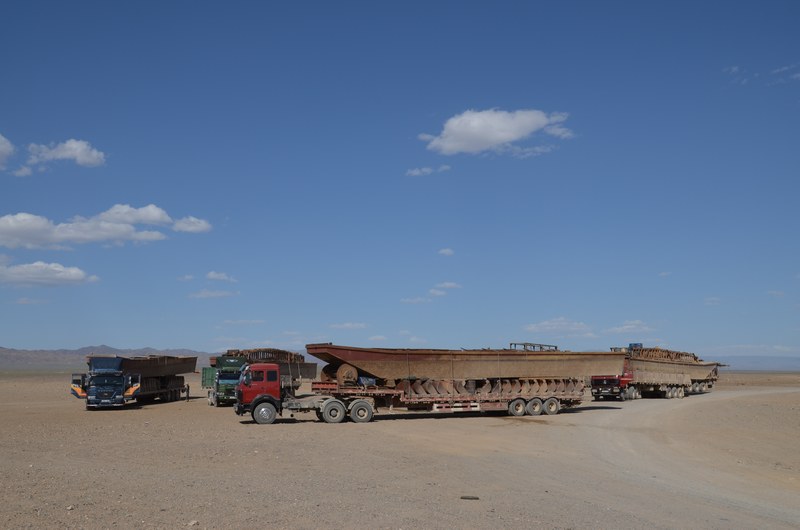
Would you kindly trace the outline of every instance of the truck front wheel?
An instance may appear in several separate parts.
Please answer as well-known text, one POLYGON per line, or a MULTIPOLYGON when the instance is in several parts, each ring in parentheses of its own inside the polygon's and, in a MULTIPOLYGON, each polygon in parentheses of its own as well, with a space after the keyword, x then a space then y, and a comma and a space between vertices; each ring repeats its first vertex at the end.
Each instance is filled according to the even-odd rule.
POLYGON ((259 424, 271 424, 277 419, 277 410, 271 403, 265 402, 258 405, 253 409, 252 416, 254 421, 259 424))
POLYGON ((340 423, 346 418, 346 409, 343 403, 335 399, 330 399, 323 405, 322 412, 323 420, 327 423, 340 423))

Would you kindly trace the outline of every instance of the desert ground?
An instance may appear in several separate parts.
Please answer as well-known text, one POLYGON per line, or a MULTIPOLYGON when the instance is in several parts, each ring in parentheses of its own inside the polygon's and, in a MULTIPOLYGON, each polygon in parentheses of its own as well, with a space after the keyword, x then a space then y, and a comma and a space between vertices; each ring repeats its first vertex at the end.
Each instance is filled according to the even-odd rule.
POLYGON ((90 412, 68 392, 69 374, 4 372, 0 374, 0 510, 3 528, 615 528, 800 528, 800 373, 724 373, 714 392, 680 399, 647 399, 623 402, 590 401, 556 416, 520 417, 487 414, 437 415, 379 414, 372 423, 331 425, 318 422, 313 414, 284 419, 273 425, 258 425, 226 408, 209 408, 196 373, 189 376, 193 400, 90 412))

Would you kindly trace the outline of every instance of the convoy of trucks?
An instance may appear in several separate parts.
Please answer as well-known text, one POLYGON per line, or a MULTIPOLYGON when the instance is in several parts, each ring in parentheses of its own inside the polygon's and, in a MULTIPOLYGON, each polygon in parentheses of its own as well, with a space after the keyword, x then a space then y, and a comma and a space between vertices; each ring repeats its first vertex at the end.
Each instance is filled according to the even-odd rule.
MULTIPOLYGON (((466 350, 363 348, 322 343, 306 345, 306 352, 327 364, 320 369, 301 354, 275 349, 229 350, 223 355, 209 358, 211 366, 202 369, 202 388, 207 389, 209 406, 232 404, 236 415, 250 415, 256 424, 271 424, 281 415, 312 411, 325 423, 339 423, 348 418, 357 424, 371 421, 378 409, 441 412, 500 411, 514 416, 548 414, 581 404, 587 382, 594 399, 634 399, 642 397, 676 397, 709 391, 717 380, 720 363, 703 361, 694 354, 657 348, 645 348, 639 343, 606 351, 576 352, 558 350, 556 346, 531 343, 511 343, 508 348, 466 350), (307 394, 298 392, 305 383, 307 394)), ((72 375, 71 393, 85 402, 87 409, 124 406, 127 402, 175 401, 190 393, 182 374, 194 372, 197 358, 154 355, 144 357, 88 356, 89 373, 72 375)))
POLYGON ((180 400, 184 393, 188 398, 189 388, 181 374, 195 372, 197 357, 179 357, 156 355, 141 357, 99 356, 90 355, 86 358, 89 369, 88 373, 72 373, 71 392, 75 397, 85 400, 86 409, 122 407, 133 399, 140 403, 148 403, 157 400, 163 402, 180 400))
POLYGON ((609 399, 636 399, 645 397, 682 398, 686 395, 704 393, 712 389, 718 377, 718 370, 721 364, 716 362, 707 362, 698 358, 695 354, 658 348, 646 348, 640 343, 632 343, 626 348, 611 348, 625 354, 625 360, 622 371, 616 372, 603 372, 608 375, 594 375, 591 379, 591 390, 594 400, 609 399))
POLYGON ((564 352, 550 346, 527 343, 512 343, 508 349, 458 350, 378 349, 358 348, 325 343, 306 345, 307 353, 326 362, 319 381, 311 382, 311 395, 297 396, 295 392, 301 382, 276 363, 254 363, 245 367, 237 389, 237 401, 233 408, 238 415, 250 414, 256 423, 271 424, 283 413, 314 411, 319 419, 328 423, 338 423, 348 418, 357 423, 370 422, 379 407, 440 412, 503 411, 516 416, 545 414, 556 414, 563 408, 575 406, 581 402, 585 382, 593 373, 620 372, 626 355, 620 352, 564 352))

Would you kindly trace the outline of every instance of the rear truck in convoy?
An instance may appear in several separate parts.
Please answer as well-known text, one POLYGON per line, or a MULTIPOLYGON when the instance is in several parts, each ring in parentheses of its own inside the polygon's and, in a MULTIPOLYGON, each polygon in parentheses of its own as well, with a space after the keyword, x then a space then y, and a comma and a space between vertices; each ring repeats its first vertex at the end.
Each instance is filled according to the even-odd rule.
POLYGON ((202 388, 207 389, 208 405, 216 407, 233 404, 236 400, 235 390, 238 383, 242 368, 247 362, 246 357, 225 355, 214 358, 214 365, 202 368, 201 382, 202 388))
POLYGON ((554 346, 529 343, 513 343, 507 349, 441 350, 358 348, 325 343, 306 345, 307 353, 327 363, 318 380, 311 382, 311 394, 296 395, 301 381, 287 371, 287 367, 267 362, 253 363, 244 368, 237 390, 237 402, 233 408, 238 415, 250 414, 256 423, 268 424, 287 413, 314 411, 323 422, 338 423, 348 418, 357 423, 370 422, 378 408, 393 409, 397 407, 412 411, 453 412, 500 411, 516 416, 558 413, 561 409, 578 405, 583 398, 584 382, 594 373, 621 372, 625 355, 620 352, 564 352, 554 346))
POLYGON ((184 393, 188 400, 189 388, 181 374, 194 372, 197 357, 152 355, 140 357, 103 356, 89 355, 86 360, 89 367, 88 373, 72 373, 71 394, 84 401, 87 409, 122 407, 133 399, 140 403, 148 403, 157 400, 162 402, 179 400, 184 393))
POLYGON ((711 390, 718 378, 719 367, 724 365, 717 362, 700 360, 694 353, 669 350, 655 347, 645 349, 641 343, 632 343, 626 348, 612 348, 612 351, 621 352, 626 356, 622 371, 616 372, 603 372, 608 375, 594 375, 591 379, 591 390, 594 400, 609 399, 636 399, 645 397, 681 398, 689 394, 701 394, 711 390))

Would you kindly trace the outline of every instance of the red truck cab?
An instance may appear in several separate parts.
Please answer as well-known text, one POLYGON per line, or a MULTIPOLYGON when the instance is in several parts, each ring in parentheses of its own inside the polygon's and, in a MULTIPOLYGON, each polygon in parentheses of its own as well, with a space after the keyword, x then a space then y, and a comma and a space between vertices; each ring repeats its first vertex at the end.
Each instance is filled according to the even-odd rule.
POLYGON ((627 388, 633 379, 633 375, 629 368, 628 358, 624 362, 623 373, 619 375, 596 375, 591 377, 591 389, 592 395, 595 400, 606 398, 616 399, 618 398, 624 400, 628 396, 627 388))
POLYGON ((254 417, 258 416, 270 423, 280 414, 282 408, 279 366, 275 364, 265 363, 257 363, 246 366, 243 370, 236 388, 236 395, 237 401, 233 408, 237 415, 252 413, 254 417))

